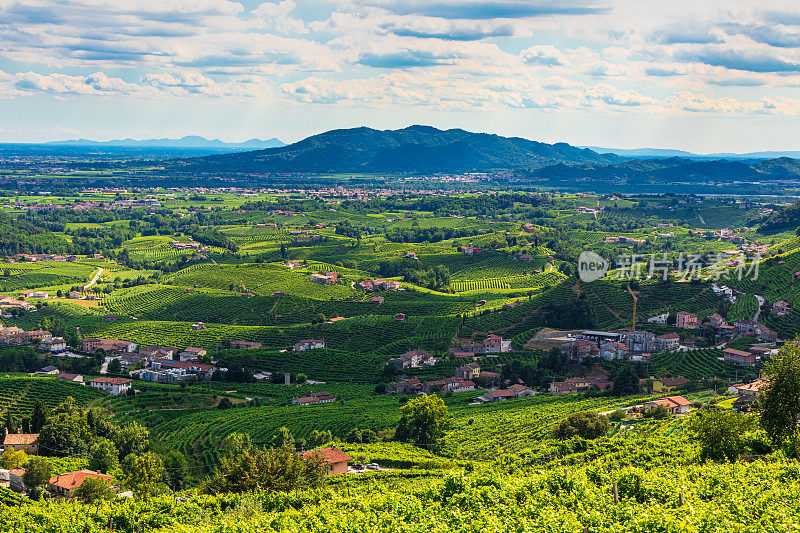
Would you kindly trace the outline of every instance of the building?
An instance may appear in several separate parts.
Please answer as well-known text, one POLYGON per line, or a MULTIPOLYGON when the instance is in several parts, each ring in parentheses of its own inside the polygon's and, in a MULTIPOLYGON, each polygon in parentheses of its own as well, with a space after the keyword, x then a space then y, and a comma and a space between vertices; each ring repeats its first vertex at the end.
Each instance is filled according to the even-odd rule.
POLYGON ((325 285, 330 284, 335 284, 338 279, 338 272, 328 272, 324 274, 318 273, 312 274, 309 278, 310 281, 321 284, 325 285))
POLYGON ((197 347, 186 347, 183 351, 179 352, 179 361, 197 361, 200 357, 204 356, 208 353, 205 349, 197 347))
POLYGON ((536 391, 529 387, 525 385, 521 384, 514 384, 509 387, 508 390, 513 391, 517 398, 521 398, 535 395, 536 391))
POLYGON ((599 354, 598 348, 596 342, 584 339, 579 339, 577 340, 573 340, 563 344, 561 348, 571 359, 579 361, 592 356, 599 354))
POLYGON ((652 388, 653 392, 658 393, 670 393, 674 388, 680 387, 689 383, 689 380, 682 377, 672 377, 666 378, 657 378, 652 380, 653 385, 652 388))
POLYGON ((52 337, 50 340, 41 340, 39 347, 41 350, 48 351, 53 353, 60 352, 66 350, 67 345, 65 339, 62 337, 52 337))
POLYGON ((587 330, 579 334, 577 338, 592 341, 598 344, 602 342, 621 342, 623 339, 623 334, 617 333, 599 331, 587 330))
POLYGON ((139 355, 150 360, 155 360, 172 359, 178 352, 178 348, 174 347, 168 347, 157 345, 146 346, 139 349, 139 355))
POLYGON ((88 385, 103 390, 113 395, 117 395, 128 392, 130 389, 132 381, 131 379, 115 377, 98 377, 90 380, 88 385))
POLYGON ((406 322, 407 318, 407 316, 403 313, 398 313, 393 316, 394 321, 399 322, 406 322))
POLYGON ((602 359, 609 360, 624 359, 628 352, 628 348, 625 344, 618 342, 613 342, 609 343, 602 343, 600 346, 600 350, 599 354, 602 359))
POLYGON ((782 301, 775 302, 772 307, 772 311, 775 315, 779 317, 783 317, 787 315, 791 311, 791 307, 789 303, 785 301, 781 300, 782 301))
POLYGON ((454 375, 459 378, 464 379, 470 380, 479 377, 481 369, 478 363, 473 362, 466 365, 460 367, 455 370, 454 375))
POLYGON ((14 491, 20 493, 24 492, 26 488, 23 481, 23 477, 25 473, 25 469, 20 467, 9 470, 9 488, 14 491))
POLYGON ((203 330, 207 328, 203 322, 196 322, 191 325, 191 329, 195 331, 203 330))
POLYGON ((749 366, 756 366, 756 354, 748 351, 744 351, 731 348, 725 348, 723 351, 724 360, 738 365, 749 366))
POLYGON ((511 390, 506 389, 504 390, 490 390, 485 392, 483 396, 483 401, 488 402, 502 401, 504 400, 516 398, 517 396, 515 392, 511 390))
POLYGON ((230 349, 258 349, 262 348, 262 344, 258 342, 245 341, 239 340, 231 340, 230 343, 230 349))
POLYGON ((624 340, 628 350, 632 352, 645 352, 652 351, 655 347, 655 336, 652 332, 640 330, 638 331, 631 331, 624 334, 624 340))
POLYGON ((667 397, 661 398, 644 403, 644 407, 649 410, 656 409, 662 406, 668 410, 670 414, 676 415, 689 413, 692 403, 681 396, 669 396, 667 397))
POLYGON ((414 378, 403 381, 390 383, 386 388, 385 392, 388 394, 415 394, 423 392, 423 383, 418 379, 414 378))
POLYGON ((48 484, 48 489, 57 496, 63 498, 70 498, 75 496, 75 492, 83 483, 88 478, 99 478, 104 479, 110 482, 114 480, 114 477, 90 470, 81 470, 51 477, 48 484))
POLYGON ((765 382, 760 379, 747 384, 735 384, 728 387, 728 393, 737 395, 741 398, 754 399, 758 397, 765 385, 765 382))
POLYGON ((299 341, 293 345, 293 350, 296 352, 304 351, 314 349, 322 349, 326 348, 326 344, 324 340, 310 339, 305 339, 299 341))
POLYGON ((647 321, 649 323, 655 323, 665 325, 667 322, 669 317, 669 313, 665 313, 657 315, 648 318, 647 321))
POLYGON ((52 365, 47 366, 39 369, 32 373, 31 375, 58 375, 60 372, 58 368, 52 365))
POLYGON ((63 381, 67 381, 82 384, 80 385, 85 385, 84 378, 82 375, 69 373, 60 373, 57 377, 57 379, 63 381))
POLYGON ((328 466, 327 475, 334 475, 347 473, 349 462, 353 460, 350 456, 335 446, 331 446, 330 448, 326 448, 302 452, 301 457, 306 460, 316 459, 321 461, 328 466))
POLYGON ((136 352, 137 344, 132 342, 120 340, 99 338, 88 338, 82 340, 81 349, 82 351, 92 353, 102 350, 108 353, 131 353, 136 352))
POLYGON ((656 348, 660 351, 668 351, 677 349, 680 345, 680 336, 675 332, 661 335, 656 338, 656 348))
POLYGON ((308 397, 295 398, 291 401, 293 405, 302 405, 300 406, 322 403, 331 403, 336 401, 337 399, 334 395, 329 392, 318 392, 310 394, 308 397))
POLYGON ((18 451, 23 450, 30 455, 37 455, 39 451, 39 445, 38 441, 39 435, 38 433, 8 433, 7 428, 4 435, 3 444, 4 450, 11 450, 18 451))
POLYGON ((719 327, 727 324, 726 320, 719 314, 715 313, 707 317, 707 319, 710 325, 715 328, 719 328, 719 327))
POLYGON ((680 328, 687 329, 697 329, 700 325, 700 323, 697 315, 687 312, 683 311, 679 311, 676 315, 676 326, 680 328))

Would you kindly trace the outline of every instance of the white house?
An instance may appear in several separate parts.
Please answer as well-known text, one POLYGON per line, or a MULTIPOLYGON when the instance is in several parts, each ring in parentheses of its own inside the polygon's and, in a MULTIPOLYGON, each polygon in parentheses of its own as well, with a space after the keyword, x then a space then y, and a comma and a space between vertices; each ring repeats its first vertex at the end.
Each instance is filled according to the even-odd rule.
POLYGON ((296 352, 308 350, 312 349, 316 349, 325 348, 326 344, 324 340, 310 339, 304 339, 294 344, 293 349, 296 352))
POLYGON ((125 393, 130 390, 132 379, 113 377, 98 377, 89 381, 89 385, 95 388, 98 388, 107 392, 113 395, 117 395, 125 393))

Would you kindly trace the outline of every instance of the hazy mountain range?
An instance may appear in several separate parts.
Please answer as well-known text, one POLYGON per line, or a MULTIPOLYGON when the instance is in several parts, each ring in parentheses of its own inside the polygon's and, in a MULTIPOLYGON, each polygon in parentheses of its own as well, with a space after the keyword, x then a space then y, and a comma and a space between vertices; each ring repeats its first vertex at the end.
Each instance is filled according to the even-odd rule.
POLYGON ((86 146, 109 147, 154 148, 176 148, 199 149, 232 150, 257 150, 285 146, 283 142, 276 138, 265 140, 255 138, 239 143, 224 142, 218 139, 209 139, 199 136, 185 136, 178 139, 171 139, 167 138, 138 140, 129 138, 104 141, 98 141, 83 139, 47 142, 41 144, 52 146, 86 146))
POLYGON ((701 160, 710 159, 768 159, 785 157, 794 158, 800 158, 800 151, 763 151, 744 153, 732 153, 724 152, 720 153, 698 154, 686 151, 670 149, 647 148, 633 149, 606 148, 591 146, 583 146, 582 148, 590 149, 596 152, 605 154, 608 153, 631 158, 664 158, 677 157, 701 160))

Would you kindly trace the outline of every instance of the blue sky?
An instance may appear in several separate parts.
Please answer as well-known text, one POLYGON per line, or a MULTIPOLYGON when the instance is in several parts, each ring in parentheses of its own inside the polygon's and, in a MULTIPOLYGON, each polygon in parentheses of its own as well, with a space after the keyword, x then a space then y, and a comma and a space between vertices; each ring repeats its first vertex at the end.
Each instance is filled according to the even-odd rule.
POLYGON ((288 143, 327 129, 362 125, 391 129, 417 123, 521 136, 542 141, 613 147, 672 147, 702 152, 800 149, 797 133, 800 111, 800 2, 778 0, 700 1, 602 0, 417 0, 321 1, 131 0, 0 0, 0 142, 37 141, 84 137, 92 139, 170 137, 195 134, 232 141, 277 137, 288 143))

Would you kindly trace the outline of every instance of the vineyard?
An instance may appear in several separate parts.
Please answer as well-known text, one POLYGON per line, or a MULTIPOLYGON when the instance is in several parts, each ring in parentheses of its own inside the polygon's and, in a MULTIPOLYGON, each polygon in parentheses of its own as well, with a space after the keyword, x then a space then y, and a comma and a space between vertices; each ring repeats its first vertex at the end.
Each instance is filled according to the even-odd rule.
POLYGON ((64 401, 65 397, 72 396, 78 405, 84 405, 97 398, 104 396, 102 392, 95 388, 49 378, 13 378, 11 379, 0 379, 0 414, 9 412, 16 417, 29 416, 32 411, 37 400, 41 400, 48 408, 52 408, 64 401))

